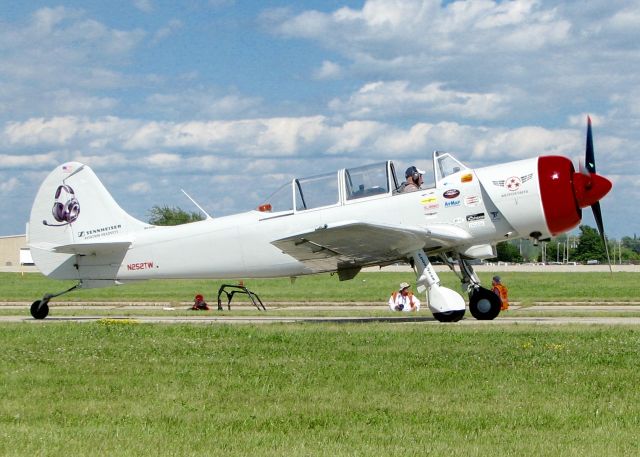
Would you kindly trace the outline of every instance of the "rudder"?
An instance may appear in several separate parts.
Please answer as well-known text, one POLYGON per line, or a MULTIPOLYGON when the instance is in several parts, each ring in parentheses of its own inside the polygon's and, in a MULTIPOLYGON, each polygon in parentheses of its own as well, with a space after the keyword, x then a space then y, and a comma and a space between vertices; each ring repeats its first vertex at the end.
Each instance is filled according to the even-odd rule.
POLYGON ((79 245, 86 245, 90 243, 115 243, 132 240, 132 233, 148 225, 130 216, 117 204, 89 166, 77 162, 68 162, 57 167, 49 174, 40 187, 31 210, 28 232, 28 242, 35 263, 43 274, 59 279, 82 279, 75 254, 56 251, 60 246, 79 245))

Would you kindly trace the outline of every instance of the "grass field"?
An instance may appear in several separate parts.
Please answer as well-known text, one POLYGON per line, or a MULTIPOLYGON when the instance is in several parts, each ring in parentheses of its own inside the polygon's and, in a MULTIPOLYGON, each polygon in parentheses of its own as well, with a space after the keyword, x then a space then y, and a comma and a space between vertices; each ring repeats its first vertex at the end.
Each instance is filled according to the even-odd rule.
MULTIPOLYGON (((529 273, 519 272, 501 274, 504 283, 508 286, 511 300, 526 303, 541 301, 587 301, 591 302, 640 301, 640 274, 622 272, 611 275, 607 273, 529 273)), ((358 302, 385 303, 390 293, 404 280, 416 285, 414 273, 378 272, 360 273, 354 280, 339 282, 337 277, 326 274, 300 277, 292 285, 288 278, 245 281, 245 285, 257 293, 266 304, 290 301, 303 302, 358 302)), ((116 287, 75 291, 52 301, 84 301, 159 302, 174 303, 191 301, 195 293, 203 293, 210 303, 215 302, 219 286, 226 282, 209 280, 153 280, 116 287)), ((48 279, 37 273, 0 273, 0 301, 22 301, 31 302, 42 297, 46 293, 61 291, 73 285, 72 281, 56 281, 48 279)), ((446 272, 440 274, 443 285, 460 291, 459 281, 453 273, 446 272)), ((480 278, 485 286, 491 283, 491 273, 480 273, 480 278)))
POLYGON ((547 328, 520 326, 500 328, 382 324, 231 326, 148 325, 106 320, 94 323, 4 324, 0 326, 0 391, 0 455, 94 456, 99 455, 162 456, 261 455, 270 456, 353 455, 516 456, 632 456, 640 454, 637 432, 640 422, 640 373, 637 368, 640 331, 634 328, 557 327, 547 328))
MULTIPOLYGON (((274 324, 265 326, 137 324, 133 321, 108 319, 87 323, 56 322, 0 324, 0 455, 93 456, 209 456, 422 455, 445 456, 640 456, 640 443, 636 437, 640 419, 640 374, 637 369, 637 355, 640 350, 640 329, 632 327, 551 326, 468 327, 451 325, 373 323, 363 324, 274 324)), ((526 304, 537 301, 638 302, 638 274, 564 273, 502 273, 512 299, 526 304)), ((299 278, 293 286, 287 279, 246 281, 270 307, 286 301, 383 303, 400 281, 416 281, 411 273, 361 273, 352 281, 340 282, 329 274, 299 278)), ((62 297, 62 302, 187 302, 200 291, 213 303, 221 281, 151 281, 119 287, 78 291, 62 297)), ((73 284, 47 280, 39 274, 0 273, 0 301, 29 301, 73 284)), ((389 316, 388 311, 365 309, 350 311, 295 311, 271 308, 268 315, 389 316)), ((158 310, 105 310, 102 315, 135 315, 165 313, 158 310)), ((441 274, 444 285, 458 290, 458 281, 452 273, 441 274)), ((95 310, 56 310, 54 301, 52 314, 96 314, 95 310)), ((259 312, 235 309, 222 314, 243 315, 259 312)), ((0 307, 0 315, 23 312, 0 307)), ((480 277, 487 284, 489 273, 480 277)))

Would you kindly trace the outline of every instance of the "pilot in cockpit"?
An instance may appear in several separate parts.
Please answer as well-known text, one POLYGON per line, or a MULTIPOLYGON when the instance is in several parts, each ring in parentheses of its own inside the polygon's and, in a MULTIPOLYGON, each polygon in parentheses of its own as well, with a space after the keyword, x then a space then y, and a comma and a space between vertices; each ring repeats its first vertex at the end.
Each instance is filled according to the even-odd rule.
POLYGON ((418 169, 414 166, 412 166, 407 169, 405 173, 406 181, 402 183, 398 191, 403 193, 412 192, 419 190, 424 181, 423 180, 423 176, 425 171, 418 169))

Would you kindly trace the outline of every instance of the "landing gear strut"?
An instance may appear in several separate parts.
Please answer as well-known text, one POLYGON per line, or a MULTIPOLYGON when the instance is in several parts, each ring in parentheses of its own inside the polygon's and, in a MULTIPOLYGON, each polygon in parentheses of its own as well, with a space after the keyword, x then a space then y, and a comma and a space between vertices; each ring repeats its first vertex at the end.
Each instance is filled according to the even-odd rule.
POLYGON ((427 291, 427 295, 429 308, 435 319, 441 322, 456 322, 462 319, 465 313, 465 303, 463 298, 456 292, 440 285, 440 280, 425 252, 421 250, 413 253, 411 259, 417 275, 417 288, 418 292, 422 292, 427 291))
POLYGON ((56 294, 45 294, 41 300, 37 300, 33 302, 30 308, 30 312, 34 319, 42 319, 46 318, 49 312, 49 308, 48 304, 51 298, 57 297, 61 295, 65 294, 79 287, 80 287, 80 282, 72 287, 66 290, 56 294))

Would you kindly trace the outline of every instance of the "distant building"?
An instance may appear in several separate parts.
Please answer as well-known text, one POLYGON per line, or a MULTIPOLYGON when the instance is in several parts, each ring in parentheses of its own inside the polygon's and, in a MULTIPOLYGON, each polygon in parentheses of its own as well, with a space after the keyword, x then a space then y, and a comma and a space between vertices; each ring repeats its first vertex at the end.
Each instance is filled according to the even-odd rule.
POLYGON ((0 236, 0 268, 18 269, 24 265, 33 265, 31 254, 27 246, 26 235, 17 235, 13 236, 0 236))

